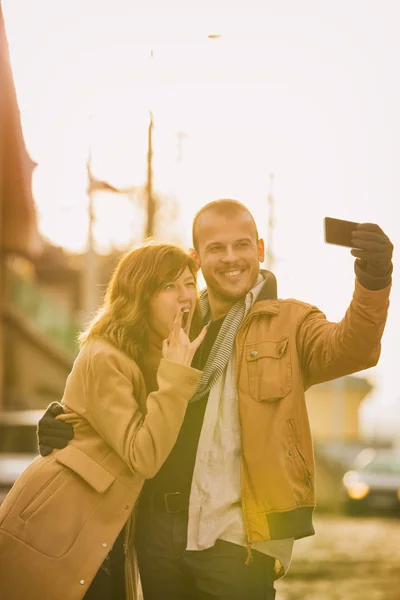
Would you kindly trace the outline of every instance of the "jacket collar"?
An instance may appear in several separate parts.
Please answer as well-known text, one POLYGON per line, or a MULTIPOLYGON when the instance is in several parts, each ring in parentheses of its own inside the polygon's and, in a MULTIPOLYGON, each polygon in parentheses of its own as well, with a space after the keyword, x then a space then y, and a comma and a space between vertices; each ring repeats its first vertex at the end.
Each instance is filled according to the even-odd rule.
POLYGON ((277 281, 275 276, 271 271, 265 270, 261 270, 260 272, 264 278, 264 284, 259 293, 251 310, 251 314, 260 313, 265 313, 275 315, 279 314, 279 305, 277 293, 277 281))
POLYGON ((259 270, 264 279, 264 284, 258 296, 257 301, 268 300, 277 300, 277 281, 275 275, 271 271, 265 270, 259 270))

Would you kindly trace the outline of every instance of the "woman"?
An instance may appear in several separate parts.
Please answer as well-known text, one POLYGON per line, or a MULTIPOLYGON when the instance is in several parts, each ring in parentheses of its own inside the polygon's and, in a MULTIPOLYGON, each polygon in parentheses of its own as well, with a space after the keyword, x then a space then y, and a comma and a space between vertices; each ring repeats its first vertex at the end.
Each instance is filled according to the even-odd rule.
POLYGON ((107 597, 107 555, 127 520, 126 537, 127 600, 135 599, 137 583, 133 550, 134 508, 145 479, 153 477, 167 457, 177 438, 189 400, 195 391, 201 372, 190 367, 191 360, 205 333, 205 328, 193 342, 186 333, 196 328, 197 294, 194 263, 180 248, 165 244, 149 244, 132 251, 122 258, 109 283, 102 308, 88 328, 80 337, 81 349, 68 378, 63 398, 64 414, 61 418, 74 426, 74 440, 65 448, 45 457, 38 457, 18 479, 0 509, 0 597, 9 600, 75 600, 107 597), (188 315, 187 325, 182 329, 183 313, 188 315), (147 395, 146 389, 158 389, 147 395))

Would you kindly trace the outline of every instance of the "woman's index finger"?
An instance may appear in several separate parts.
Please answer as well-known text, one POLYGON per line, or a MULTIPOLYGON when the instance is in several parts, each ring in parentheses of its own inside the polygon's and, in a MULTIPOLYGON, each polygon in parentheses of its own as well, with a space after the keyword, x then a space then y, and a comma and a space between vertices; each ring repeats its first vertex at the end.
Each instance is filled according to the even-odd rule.
POLYGON ((183 313, 181 309, 181 307, 177 312, 177 314, 174 321, 172 332, 172 337, 176 339, 178 339, 180 335, 180 331, 182 324, 182 317, 183 313))

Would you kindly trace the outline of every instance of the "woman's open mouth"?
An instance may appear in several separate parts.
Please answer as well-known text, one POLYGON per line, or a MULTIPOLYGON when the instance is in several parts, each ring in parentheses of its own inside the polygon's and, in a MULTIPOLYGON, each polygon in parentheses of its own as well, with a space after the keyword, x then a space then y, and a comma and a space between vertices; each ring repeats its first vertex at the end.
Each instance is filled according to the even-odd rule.
POLYGON ((187 325, 190 314, 190 310, 189 308, 185 308, 183 311, 182 318, 182 328, 185 329, 187 325))

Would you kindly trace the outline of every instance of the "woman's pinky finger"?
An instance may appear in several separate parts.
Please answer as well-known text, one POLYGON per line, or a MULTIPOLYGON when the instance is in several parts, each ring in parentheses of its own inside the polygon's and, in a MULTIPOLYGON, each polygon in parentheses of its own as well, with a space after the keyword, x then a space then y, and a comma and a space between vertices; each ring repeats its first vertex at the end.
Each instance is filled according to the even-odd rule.
POLYGON ((205 325, 200 333, 193 343, 194 347, 197 349, 203 341, 206 335, 209 325, 207 325, 209 324, 205 325))

